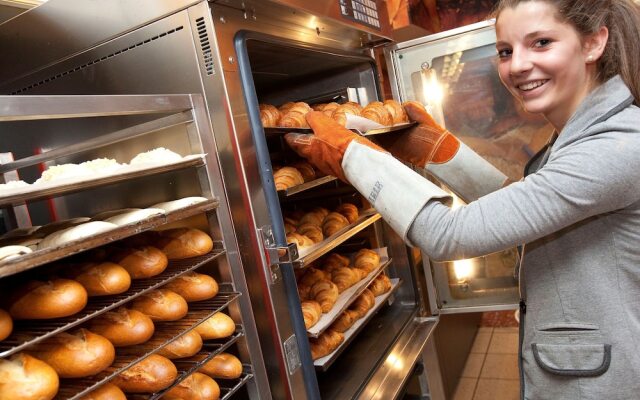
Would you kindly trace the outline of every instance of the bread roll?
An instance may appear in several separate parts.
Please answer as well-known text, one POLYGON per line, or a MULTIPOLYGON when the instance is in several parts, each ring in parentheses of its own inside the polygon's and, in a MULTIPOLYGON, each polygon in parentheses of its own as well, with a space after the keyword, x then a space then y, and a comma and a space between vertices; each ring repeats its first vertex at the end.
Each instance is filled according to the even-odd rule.
POLYGON ((122 390, 115 385, 110 383, 106 383, 83 397, 79 400, 128 400, 122 390))
POLYGON ((276 127, 281 115, 280 111, 274 106, 269 104, 259 104, 259 108, 261 121, 264 127, 276 127))
POLYGON ((195 372, 172 388, 163 396, 163 399, 170 400, 218 400, 220 397, 220 389, 215 380, 208 376, 199 372, 195 372))
POLYGON ((90 330, 107 338, 115 347, 122 347, 135 345, 143 343, 149 340, 153 335, 155 328, 152 320, 144 314, 138 311, 121 307, 116 310, 107 312, 91 320, 88 326, 90 330))
POLYGON ((202 348, 203 344, 202 338, 195 330, 191 330, 162 348, 158 353, 159 354, 170 359, 190 357, 196 354, 202 348))
POLYGON ((54 398, 59 388, 59 379, 54 369, 42 361, 23 353, 14 354, 10 359, 0 359, 0 400, 49 400, 54 398))
POLYGON ((139 279, 153 277, 163 272, 168 267, 168 257, 159 249, 152 246, 143 246, 117 250, 110 258, 113 262, 123 267, 130 275, 132 279, 139 279))
POLYGON ((231 336, 235 331, 235 322, 226 313, 218 312, 200 324, 196 326, 195 330, 197 331, 204 340, 225 338, 231 336))
POLYGON ((167 289, 174 291, 182 297, 188 302, 192 302, 206 300, 214 297, 217 295, 219 288, 215 279, 211 276, 194 272, 189 272, 175 279, 164 286, 167 289))
POLYGON ((159 232, 159 238, 156 244, 158 248, 164 252, 169 260, 173 260, 189 258, 203 255, 209 253, 213 248, 213 242, 210 236, 201 230, 190 228, 176 228, 159 232))
POLYGON ((33 280, 27 282, 10 294, 8 304, 8 311, 14 319, 48 319, 66 317, 74 314, 80 311, 86 306, 88 298, 87 292, 81 284, 75 281, 66 279, 55 279, 47 282, 33 280))
POLYGON ((159 391, 171 385, 177 377, 178 372, 174 364, 168 359, 157 354, 153 354, 116 376, 111 382, 117 386, 126 393, 151 393, 159 391))
POLYGON ((70 268, 69 277, 79 282, 85 289, 90 297, 95 296, 101 296, 119 294, 128 290, 131 284, 131 278, 126 269, 117 264, 109 262, 104 262, 100 263, 88 263, 70 268))
POLYGON ((300 185, 304 183, 304 179, 302 175, 296 168, 292 167, 283 167, 274 173, 274 181, 277 191, 283 190, 300 185))
POLYGON ((11 316, 4 310, 0 308, 0 341, 6 339, 11 333, 13 329, 13 322, 11 316))
POLYGON ((131 308, 141 312, 148 316, 154 321, 174 321, 182 318, 188 313, 188 306, 186 300, 175 292, 165 289, 157 289, 148 292, 134 299, 131 304, 131 308))
POLYGON ((199 370, 201 372, 217 379, 236 379, 242 376, 243 368, 241 361, 234 355, 223 352, 215 356, 203 365, 199 370))
POLYGON ((61 378, 80 378, 94 375, 102 371, 111 365, 115 358, 115 349, 111 342, 104 337, 93 333, 85 329, 80 329, 72 333, 63 332, 45 340, 38 344, 30 351, 34 356, 50 365, 61 378))

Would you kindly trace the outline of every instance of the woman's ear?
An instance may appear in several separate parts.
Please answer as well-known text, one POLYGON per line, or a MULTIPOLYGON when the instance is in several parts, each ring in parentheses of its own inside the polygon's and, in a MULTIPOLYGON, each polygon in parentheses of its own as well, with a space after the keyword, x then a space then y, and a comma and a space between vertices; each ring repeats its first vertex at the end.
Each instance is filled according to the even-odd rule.
POLYGON ((596 32, 587 36, 584 42, 584 46, 585 58, 586 63, 593 63, 597 61, 603 54, 608 41, 609 32, 607 26, 601 26, 596 32))

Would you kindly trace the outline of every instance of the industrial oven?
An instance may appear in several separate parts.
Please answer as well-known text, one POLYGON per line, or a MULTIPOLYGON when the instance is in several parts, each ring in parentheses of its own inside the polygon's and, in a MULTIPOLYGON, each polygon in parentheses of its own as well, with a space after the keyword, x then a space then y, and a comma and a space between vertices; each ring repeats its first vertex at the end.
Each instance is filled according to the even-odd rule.
MULTIPOLYGON (((392 44, 384 2, 368 0, 302 1, 289 0, 257 1, 224 0, 214 1, 170 0, 121 1, 52 0, 0 26, 0 42, 2 49, 0 94, 14 96, 63 94, 67 95, 202 94, 212 134, 202 151, 213 156, 209 168, 219 168, 222 211, 220 226, 233 277, 240 281, 242 319, 252 318, 244 350, 251 362, 256 351, 263 355, 253 363, 252 398, 397 398, 411 375, 417 375, 424 395, 440 396, 437 354, 430 338, 441 312, 514 308, 517 299, 516 250, 478 259, 438 264, 408 248, 352 187, 325 176, 290 190, 276 190, 273 177, 274 166, 289 163, 293 157, 281 138, 284 132, 262 127, 258 103, 353 101, 363 104, 383 98, 374 49, 384 47, 393 93, 397 100, 421 99, 446 126, 462 124, 451 110, 464 96, 478 99, 474 110, 484 107, 482 90, 500 91, 489 69, 494 61, 490 49, 495 38, 491 22, 407 43, 392 44), (296 281, 300 273, 332 251, 350 255, 365 246, 385 252, 379 271, 392 278, 393 288, 356 327, 332 355, 313 361, 308 340, 321 332, 305 330, 296 281), (319 206, 332 208, 348 202, 357 205, 361 216, 346 228, 305 250, 286 243, 284 216, 319 206), (488 87, 474 88, 478 75, 488 75, 488 87), (456 95, 447 103, 447 93, 456 95)), ((501 104, 488 106, 490 110, 511 110, 517 139, 501 142, 493 127, 502 122, 502 115, 492 115, 490 124, 464 134, 462 139, 484 156, 500 158, 505 146, 517 147, 526 141, 525 152, 534 150, 539 134, 525 127, 543 124, 501 104)), ((22 137, 2 135, 2 147, 29 152, 36 148, 65 146, 87 131, 87 123, 69 126, 69 136, 38 136, 47 125, 37 131, 21 128, 20 133, 29 136, 29 150, 22 137)), ((91 206, 79 195, 28 206, 31 219, 47 218, 51 207, 61 213, 73 213, 91 206)), ((121 199, 141 196, 134 188, 125 187, 104 197, 115 206, 126 206, 121 199)), ((183 149, 179 136, 169 134, 157 142, 171 148, 183 149)), ((146 123, 145 116, 132 116, 136 123, 146 123)), ((108 121, 90 128, 104 131, 108 121)), ((179 183, 183 193, 194 183, 179 183)), ((504 102, 505 92, 490 98, 504 102)), ((511 168, 511 158, 503 163, 511 168)))

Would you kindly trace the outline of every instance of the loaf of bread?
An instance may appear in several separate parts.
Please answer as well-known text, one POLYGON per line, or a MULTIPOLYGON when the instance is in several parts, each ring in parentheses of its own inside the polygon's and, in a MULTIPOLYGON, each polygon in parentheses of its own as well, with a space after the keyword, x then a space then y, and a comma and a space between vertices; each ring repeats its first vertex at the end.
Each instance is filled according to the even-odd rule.
POLYGON ((385 108, 388 110, 392 117, 394 126, 396 124, 405 123, 409 122, 408 117, 403 107, 397 101, 393 100, 387 100, 383 102, 385 108))
POLYGON ((334 110, 332 117, 337 123, 343 126, 346 126, 347 118, 347 114, 349 114, 357 116, 361 116, 362 107, 358 103, 352 102, 348 102, 341 105, 334 110))
POLYGON ((269 104, 259 104, 260 117, 263 127, 276 127, 281 115, 280 111, 274 106, 269 104))
POLYGON ((8 312, 15 320, 30 319, 48 319, 66 317, 74 314, 80 311, 86 306, 88 298, 87 292, 81 284, 75 281, 66 279, 54 279, 46 282, 33 280, 27 282, 13 291, 8 297, 8 312))
POLYGON ((295 128, 307 128, 309 127, 306 121, 305 115, 312 110, 309 105, 303 102, 298 102, 283 113, 278 123, 278 127, 295 128))
POLYGON ((53 368, 44 362, 26 354, 22 353, 14 354, 10 359, 0 359, 0 400, 50 400, 54 398, 58 391, 59 385, 59 380, 58 376, 53 368))
POLYGON ((309 294, 309 298, 318 302, 321 306, 322 312, 325 313, 329 312, 333 306, 336 302, 339 294, 339 290, 335 284, 329 280, 324 279, 317 282, 312 286, 309 294))
POLYGON ((197 331, 204 340, 225 338, 231 336, 235 331, 235 322, 226 314, 222 312, 218 312, 200 324, 196 326, 195 330, 197 331))
POLYGON ((165 285, 165 288, 175 292, 185 299, 188 302, 192 302, 206 300, 214 297, 217 295, 219 288, 215 279, 209 275, 193 272, 189 272, 177 278, 165 285))
POLYGON ((80 398, 80 400, 127 400, 125 395, 120 388, 115 385, 110 383, 107 383, 102 385, 88 394, 80 398))
POLYGON ((358 220, 359 216, 359 211, 357 207, 353 204, 349 203, 343 203, 337 207, 335 211, 345 216, 350 224, 354 223, 358 220))
POLYGON ((90 330, 108 339, 114 346, 119 347, 131 346, 141 344, 149 340, 153 335, 155 328, 151 319, 144 314, 138 311, 120 307, 118 309, 104 313, 90 321, 89 326, 90 330))
POLYGON ((368 249, 360 249, 356 254, 354 262, 354 267, 365 270, 368 273, 372 271, 378 267, 380 263, 380 257, 375 251, 368 249))
POLYGON ((110 257, 111 261, 123 267, 129 274, 132 279, 140 279, 153 277, 163 272, 168 267, 168 260, 166 255, 158 248, 151 246, 141 246, 122 249, 116 249, 110 257))
POLYGON ((334 269, 331 273, 331 281, 336 284, 338 288, 338 292, 341 293, 352 286, 356 284, 361 278, 358 272, 354 271, 354 269, 349 267, 342 267, 334 269))
POLYGON ((153 354, 116 376, 111 382, 117 386, 126 393, 151 393, 159 391, 171 385, 177 377, 178 372, 174 364, 168 359, 157 354, 153 354))
POLYGON ((299 171, 303 178, 304 182, 312 181, 317 178, 317 173, 314 167, 309 163, 305 161, 301 161, 294 163, 290 166, 299 171))
POLYGON ((131 278, 126 269, 119 265, 111 262, 103 262, 101 263, 87 263, 69 268, 67 272, 68 276, 81 284, 87 292, 89 297, 119 294, 128 290, 131 284, 131 278))
POLYGON ((359 314, 359 318, 364 317, 370 309, 374 306, 375 302, 375 297, 369 289, 365 289, 361 295, 357 297, 355 301, 350 305, 349 309, 359 314))
POLYGON ((131 305, 132 309, 139 311, 148 316, 154 321, 174 321, 182 318, 188 313, 188 306, 186 300, 176 293, 167 289, 157 289, 148 292, 134 299, 131 305))
POLYGON ((242 375, 243 369, 241 361, 233 354, 223 352, 214 356, 201 367, 199 371, 217 379, 237 379, 242 375))
POLYGON ((191 330, 165 346, 158 352, 158 354, 170 359, 190 357, 199 352, 203 345, 202 337, 194 330, 191 330))
POLYGON ((347 309, 343 312, 340 315, 333 323, 330 328, 331 329, 337 332, 343 333, 349 329, 360 317, 359 313, 355 311, 347 309))
POLYGON ((11 333, 13 329, 13 321, 9 313, 2 309, 0 309, 0 341, 6 339, 11 333))
POLYGON ((387 292, 391 289, 392 285, 390 279, 385 274, 379 274, 368 287, 374 295, 374 296, 378 296, 383 294, 387 292))
POLYGON ((210 236, 206 233, 200 230, 192 228, 176 228, 162 231, 159 232, 159 237, 156 245, 160 250, 164 252, 169 260, 173 260, 184 259, 204 255, 210 252, 213 248, 213 242, 210 236))
POLYGON ((338 348, 338 347, 344 340, 344 335, 331 329, 328 329, 320 335, 317 339, 309 339, 312 358, 314 360, 316 360, 330 354, 331 353, 338 348))
POLYGON ((302 175, 296 168, 292 167, 284 167, 277 170, 274 174, 274 181, 277 191, 288 189, 304 183, 304 179, 302 175))
POLYGON ((62 332, 37 344, 29 352, 34 356, 50 365, 61 378, 80 378, 95 375, 102 371, 111 365, 115 358, 115 349, 111 342, 104 337, 84 329, 80 329, 73 332, 62 332))
POLYGON ((375 101, 370 103, 362 110, 361 115, 363 117, 385 126, 389 126, 393 125, 393 117, 385 106, 382 102, 375 101))
POLYGON ((216 381, 205 374, 198 372, 194 372, 175 386, 168 390, 162 399, 169 400, 218 400, 220 397, 220 389, 216 381))
POLYGON ((337 253, 330 253, 324 260, 322 264, 322 269, 326 272, 330 273, 337 268, 349 266, 350 262, 349 258, 343 256, 337 253))
POLYGON ((331 212, 324 220, 322 225, 323 233, 326 237, 331 236, 350 224, 346 217, 339 213, 335 212, 331 212))
POLYGON ((314 300, 301 301, 301 307, 305 324, 306 329, 308 329, 315 325, 320 319, 322 314, 322 309, 320 305, 321 304, 314 300))

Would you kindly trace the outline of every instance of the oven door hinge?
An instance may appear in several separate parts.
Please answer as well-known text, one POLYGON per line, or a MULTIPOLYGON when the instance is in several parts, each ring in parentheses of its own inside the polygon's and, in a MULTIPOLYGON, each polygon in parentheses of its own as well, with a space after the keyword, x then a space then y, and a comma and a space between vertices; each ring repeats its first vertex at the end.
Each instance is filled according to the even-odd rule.
POLYGON ((266 273, 270 280, 270 284, 275 284, 279 279, 280 264, 291 263, 298 258, 297 246, 292 243, 285 247, 280 247, 276 245, 272 227, 268 225, 262 227, 257 229, 262 243, 264 256, 266 261, 266 273))

